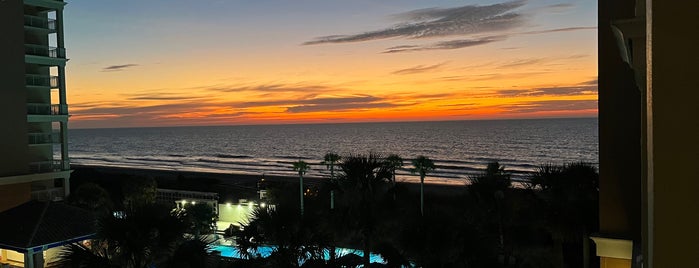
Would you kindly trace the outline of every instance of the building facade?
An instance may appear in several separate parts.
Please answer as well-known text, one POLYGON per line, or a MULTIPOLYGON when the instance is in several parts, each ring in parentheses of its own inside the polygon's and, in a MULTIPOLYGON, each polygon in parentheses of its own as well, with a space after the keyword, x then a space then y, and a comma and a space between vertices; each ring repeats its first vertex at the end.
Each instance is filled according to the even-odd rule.
POLYGON ((68 109, 66 99, 65 65, 67 60, 64 45, 63 20, 63 8, 66 2, 54 0, 5 0, 0 3, 0 31, 3 37, 0 41, 0 107, 0 121, 3 125, 0 135, 0 147, 3 155, 0 164, 0 212, 32 200, 59 200, 67 196, 69 189, 70 168, 68 155, 67 138, 68 109))
POLYGON ((67 61, 64 43, 63 20, 63 9, 66 3, 61 0, 2 0, 0 4, 0 94, 0 189, 0 246, 0 265, 16 267, 43 267, 60 245, 84 239, 94 233, 91 229, 90 214, 80 209, 63 205, 60 201, 69 194, 70 176, 67 135, 68 111, 66 99, 65 65, 67 61))
POLYGON ((699 194, 699 176, 694 168, 699 161, 699 91, 696 87, 699 83, 699 55, 695 52, 699 44, 699 37, 695 34, 699 28, 696 12, 698 1, 616 0, 612 1, 598 1, 598 50, 599 100, 600 190, 599 206, 600 232, 594 238, 602 268, 632 268, 699 267, 699 194))

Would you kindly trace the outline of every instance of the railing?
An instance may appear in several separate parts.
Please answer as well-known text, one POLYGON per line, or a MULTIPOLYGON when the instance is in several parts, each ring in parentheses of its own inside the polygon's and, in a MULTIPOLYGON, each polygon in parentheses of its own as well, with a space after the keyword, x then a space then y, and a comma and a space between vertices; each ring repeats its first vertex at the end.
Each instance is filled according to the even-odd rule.
POLYGON ((65 192, 64 188, 49 188, 51 189, 35 190, 31 191, 31 196, 33 200, 44 201, 58 201, 63 200, 65 193, 65 192))
POLYGON ((60 160, 49 160, 51 161, 47 161, 31 162, 29 165, 30 172, 38 173, 51 172, 61 171, 64 170, 64 162, 60 160))
POLYGON ((67 105, 57 104, 51 104, 31 103, 27 103, 27 113, 31 115, 67 115, 68 113, 67 105))
POLYGON ((61 139, 60 132, 54 132, 50 133, 29 133, 28 140, 29 144, 43 144, 60 143, 61 139))
POLYGON ((59 86, 59 76, 55 76, 35 75, 30 74, 25 76, 26 84, 26 85, 31 86, 42 86, 54 88, 58 88, 59 86))
POLYGON ((25 44, 25 53, 29 55, 42 56, 54 58, 65 58, 65 49, 61 48, 46 46, 29 44, 25 44))
POLYGON ((24 18, 24 25, 27 26, 46 29, 49 30, 56 30, 56 21, 53 19, 35 16, 25 15, 24 18))

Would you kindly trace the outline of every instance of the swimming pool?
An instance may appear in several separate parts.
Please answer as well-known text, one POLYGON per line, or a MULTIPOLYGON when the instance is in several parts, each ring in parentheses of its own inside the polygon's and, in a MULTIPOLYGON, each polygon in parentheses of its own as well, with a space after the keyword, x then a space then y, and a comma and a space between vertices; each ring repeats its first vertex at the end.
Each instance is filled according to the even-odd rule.
MULTIPOLYGON (((239 250, 233 246, 225 245, 217 245, 211 247, 210 251, 219 251, 221 256, 225 257, 234 258, 243 258, 241 255, 239 250)), ((363 258, 363 251, 359 250, 344 248, 336 248, 335 252, 337 257, 340 257, 352 253, 357 255, 363 258)), ((275 248, 272 246, 263 246, 258 248, 256 253, 261 257, 267 257, 271 255, 275 248)), ((373 263, 386 263, 380 255, 376 254, 370 254, 370 261, 373 263)), ((324 258, 327 260, 329 259, 329 253, 326 250, 324 258)))

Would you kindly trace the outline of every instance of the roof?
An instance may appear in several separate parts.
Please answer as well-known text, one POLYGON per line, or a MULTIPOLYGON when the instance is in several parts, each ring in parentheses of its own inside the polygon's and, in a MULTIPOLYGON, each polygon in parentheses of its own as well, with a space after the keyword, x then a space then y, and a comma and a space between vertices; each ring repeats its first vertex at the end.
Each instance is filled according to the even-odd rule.
POLYGON ((0 225, 3 229, 0 233, 0 248, 10 249, 21 252, 26 252, 32 249, 36 251, 42 248, 46 249, 56 247, 89 238, 95 234, 95 217, 93 213, 87 210, 58 202, 49 202, 31 201, 0 213, 0 225))

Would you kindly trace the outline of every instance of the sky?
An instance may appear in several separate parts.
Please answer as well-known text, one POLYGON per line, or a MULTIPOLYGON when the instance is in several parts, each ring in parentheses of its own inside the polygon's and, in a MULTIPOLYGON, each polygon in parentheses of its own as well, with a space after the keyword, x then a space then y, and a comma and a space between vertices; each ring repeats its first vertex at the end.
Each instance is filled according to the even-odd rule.
POLYGON ((67 56, 67 86, 72 128, 363 122, 569 117, 592 117, 597 115, 597 0, 468 1, 356 0, 337 1, 319 0, 196 0, 124 0, 118 1, 72 0, 64 10, 67 56))

